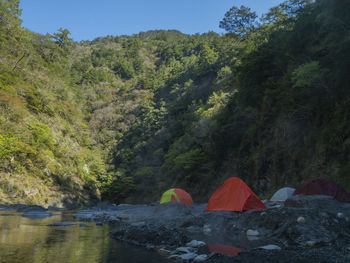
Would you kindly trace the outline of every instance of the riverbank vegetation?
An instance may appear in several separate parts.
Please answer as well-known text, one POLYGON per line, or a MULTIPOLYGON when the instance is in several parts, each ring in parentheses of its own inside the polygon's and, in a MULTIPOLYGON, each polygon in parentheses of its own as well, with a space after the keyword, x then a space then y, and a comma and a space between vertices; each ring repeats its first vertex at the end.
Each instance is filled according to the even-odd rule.
POLYGON ((329 177, 349 189, 350 111, 349 73, 350 63, 350 17, 348 1, 316 0, 289 0, 273 8, 259 20, 250 8, 236 6, 227 11, 219 26, 228 32, 221 36, 213 32, 203 34, 187 35, 175 30, 159 30, 144 32, 130 36, 109 36, 91 41, 74 42, 69 36, 69 30, 60 28, 56 33, 44 35, 36 34, 21 27, 19 4, 16 0, 0 0, 0 201, 20 201, 51 204, 76 201, 81 202, 100 198, 114 202, 144 202, 157 201, 163 191, 175 186, 186 189, 198 203, 205 201, 224 180, 232 176, 242 177, 259 195, 267 196, 280 186, 295 185, 304 180, 317 177, 329 177))

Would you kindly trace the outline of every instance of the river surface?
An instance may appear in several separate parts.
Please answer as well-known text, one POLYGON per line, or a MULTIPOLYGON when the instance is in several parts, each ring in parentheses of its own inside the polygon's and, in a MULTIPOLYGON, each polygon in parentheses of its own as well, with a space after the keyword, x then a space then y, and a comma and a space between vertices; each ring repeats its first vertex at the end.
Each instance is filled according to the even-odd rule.
POLYGON ((164 263, 169 261, 155 252, 133 246, 128 245, 109 238, 108 234, 111 229, 109 226, 97 226, 93 223, 88 223, 82 222, 81 226, 79 222, 75 222, 71 212, 52 212, 56 215, 50 217, 39 219, 32 219, 24 217, 18 212, 0 210, 0 262, 3 263, 102 263, 132 263, 155 262, 164 263), (74 222, 78 224, 69 226, 47 226, 58 222, 74 222))

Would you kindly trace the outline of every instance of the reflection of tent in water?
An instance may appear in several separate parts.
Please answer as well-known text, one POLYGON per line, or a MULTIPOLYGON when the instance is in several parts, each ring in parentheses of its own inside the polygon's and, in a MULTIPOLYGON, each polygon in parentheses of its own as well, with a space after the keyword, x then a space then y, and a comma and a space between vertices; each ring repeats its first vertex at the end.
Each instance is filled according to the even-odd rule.
POLYGON ((350 202, 350 194, 345 191, 342 187, 331 181, 327 179, 323 178, 324 179, 317 179, 309 181, 305 183, 296 189, 293 195, 325 195, 332 196, 340 202, 350 202))
POLYGON ((212 211, 221 210, 232 211, 253 210, 257 210, 266 209, 266 207, 250 188, 240 179, 235 177, 227 179, 221 187, 217 189, 210 199, 206 208, 207 211, 212 211))
POLYGON ((216 252, 220 253, 221 254, 231 256, 236 256, 245 249, 241 248, 240 248, 232 246, 226 245, 212 244, 208 244, 208 247, 211 253, 216 252))
POLYGON ((284 187, 275 192, 275 194, 271 197, 270 201, 277 202, 283 202, 287 200, 288 198, 292 196, 295 190, 294 188, 286 187, 284 187))
POLYGON ((163 194, 160 201, 161 205, 162 203, 171 202, 177 202, 188 205, 192 205, 193 203, 191 196, 185 191, 181 189, 177 188, 172 188, 163 193, 163 194))

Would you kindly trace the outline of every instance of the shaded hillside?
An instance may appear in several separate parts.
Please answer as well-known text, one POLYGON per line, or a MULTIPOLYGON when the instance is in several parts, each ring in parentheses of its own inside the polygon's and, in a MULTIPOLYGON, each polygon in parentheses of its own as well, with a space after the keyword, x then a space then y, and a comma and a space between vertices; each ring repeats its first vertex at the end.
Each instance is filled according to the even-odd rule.
POLYGON ((37 202, 46 194, 34 195, 30 191, 39 183, 44 189, 39 191, 44 194, 49 188, 59 196, 67 194, 87 198, 90 193, 115 202, 144 202, 157 201, 163 191, 171 187, 181 187, 187 190, 197 202, 204 202, 224 180, 232 176, 242 177, 262 197, 266 197, 278 187, 287 185, 294 186, 304 180, 316 177, 328 177, 350 188, 348 160, 350 127, 349 114, 349 26, 349 1, 320 0, 316 1, 290 0, 274 8, 258 22, 254 13, 245 8, 233 8, 226 13, 220 26, 229 32, 222 36, 212 32, 187 36, 177 31, 149 31, 130 36, 113 36, 75 43, 69 39, 69 31, 62 29, 52 35, 43 36, 21 29, 16 6, 8 6, 12 1, 1 1, 0 70, 1 114, 0 124, 1 192, 6 200, 15 193, 21 197, 9 199, 37 202), (235 24, 233 16, 245 22, 235 24), (21 186, 26 179, 30 186, 21 186))
POLYGON ((68 205, 79 202, 84 203, 90 203, 98 197, 96 176, 103 171, 102 159, 99 152, 92 144, 83 108, 86 101, 82 101, 80 87, 72 85, 68 68, 70 49, 74 44, 68 36, 68 31, 62 29, 53 35, 38 35, 20 27, 19 11, 17 1, 0 1, 0 105, 0 202, 22 202, 49 205, 68 205))

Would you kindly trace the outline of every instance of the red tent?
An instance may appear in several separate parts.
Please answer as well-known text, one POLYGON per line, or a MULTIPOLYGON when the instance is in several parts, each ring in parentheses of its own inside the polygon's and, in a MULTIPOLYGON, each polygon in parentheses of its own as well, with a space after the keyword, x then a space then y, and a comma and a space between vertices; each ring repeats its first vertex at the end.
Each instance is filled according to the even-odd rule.
POLYGON ((231 211, 254 210, 259 210, 266 209, 266 207, 261 201, 254 193, 242 180, 238 178, 232 177, 225 181, 223 185, 219 188, 215 192, 210 199, 206 208, 206 211, 211 211, 222 210, 231 211))
POLYGON ((332 196, 337 200, 340 202, 350 202, 350 194, 345 191, 342 187, 335 183, 327 179, 323 178, 321 179, 317 179, 306 182, 296 189, 293 195, 325 195, 332 196))

